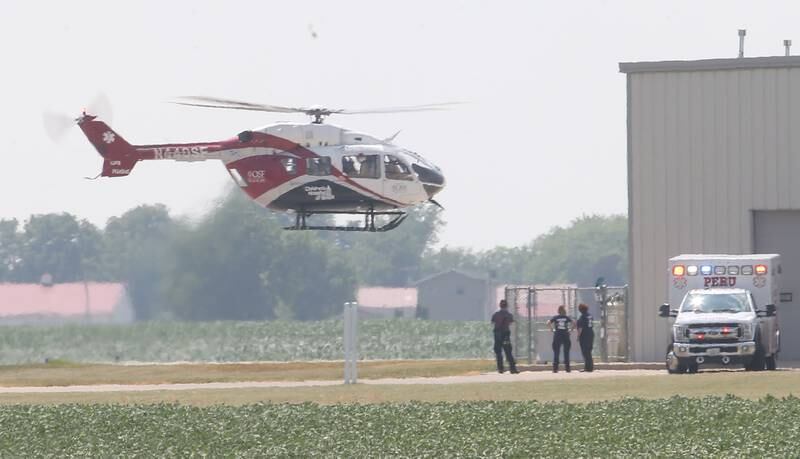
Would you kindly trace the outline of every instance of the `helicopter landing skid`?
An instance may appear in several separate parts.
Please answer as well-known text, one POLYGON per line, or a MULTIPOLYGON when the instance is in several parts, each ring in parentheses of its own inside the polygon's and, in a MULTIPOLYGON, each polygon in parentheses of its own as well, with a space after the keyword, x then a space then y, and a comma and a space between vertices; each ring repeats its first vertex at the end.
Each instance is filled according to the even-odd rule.
POLYGON ((317 211, 310 212, 302 211, 298 211, 296 215, 296 221, 294 226, 283 227, 286 230, 292 230, 296 231, 305 230, 330 231, 372 232, 385 232, 397 228, 406 218, 408 213, 400 211, 378 211, 370 210, 361 212, 317 211), (315 214, 344 215, 364 215, 364 226, 322 226, 308 225, 306 219, 315 214), (393 218, 383 225, 376 226, 375 219, 376 216, 393 216, 393 218))

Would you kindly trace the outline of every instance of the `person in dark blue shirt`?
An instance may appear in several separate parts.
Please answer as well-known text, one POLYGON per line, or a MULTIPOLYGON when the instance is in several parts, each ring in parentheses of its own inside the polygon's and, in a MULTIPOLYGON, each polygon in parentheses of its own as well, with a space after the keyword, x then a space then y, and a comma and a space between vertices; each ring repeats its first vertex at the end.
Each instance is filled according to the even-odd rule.
POLYGON ((592 351, 594 338, 593 325, 593 317, 588 311, 588 306, 585 304, 580 304, 578 308, 581 314, 576 324, 579 341, 584 362, 584 370, 581 371, 589 372, 593 372, 593 364, 592 351))
POLYGON ((499 373, 504 373, 503 358, 503 351, 504 351, 510 367, 510 373, 515 374, 520 373, 517 369, 515 360, 512 354, 512 348, 510 338, 510 326, 514 321, 513 315, 509 312, 506 300, 501 300, 499 304, 500 309, 492 315, 491 321, 494 325, 494 351, 496 356, 497 368, 499 373))
POLYGON ((566 315, 566 307, 562 305, 558 307, 558 315, 554 316, 547 322, 553 332, 553 340, 552 347, 554 352, 553 367, 553 372, 557 374, 559 363, 560 351, 563 346, 564 352, 564 367, 567 372, 571 372, 569 355, 571 343, 569 334, 572 328, 572 319, 566 315))

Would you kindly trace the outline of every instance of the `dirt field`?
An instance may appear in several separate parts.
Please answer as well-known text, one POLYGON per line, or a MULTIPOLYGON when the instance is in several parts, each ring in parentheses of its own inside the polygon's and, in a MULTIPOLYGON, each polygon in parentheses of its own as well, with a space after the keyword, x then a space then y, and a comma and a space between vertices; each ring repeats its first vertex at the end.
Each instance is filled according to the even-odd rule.
MULTIPOLYGON (((678 395, 693 397, 730 394, 748 398, 759 398, 769 395, 780 397, 800 394, 800 371, 788 369, 774 372, 708 371, 693 375, 668 375, 662 370, 630 369, 626 370, 600 370, 593 373, 525 371, 517 375, 470 371, 434 377, 420 376, 370 378, 363 374, 357 385, 343 385, 341 379, 276 380, 219 380, 212 382, 154 383, 131 380, 126 384, 93 383, 76 385, 8 385, 8 379, 0 378, 5 386, 0 388, 0 404, 39 403, 153 403, 170 402, 197 405, 228 404, 236 405, 262 402, 289 403, 315 402, 324 404, 402 402, 406 401, 525 400, 584 402, 619 399, 627 397, 662 398, 678 395)), ((114 372, 106 367, 104 374, 85 373, 88 368, 83 367, 84 379, 97 382, 108 378, 114 372)), ((404 374, 414 374, 417 362, 393 363, 392 373, 403 367, 404 374)), ((159 365, 163 374, 188 369, 159 365)), ((156 377, 154 368, 147 368, 150 382, 156 377)), ((48 376, 53 377, 59 373, 49 367, 48 376)))

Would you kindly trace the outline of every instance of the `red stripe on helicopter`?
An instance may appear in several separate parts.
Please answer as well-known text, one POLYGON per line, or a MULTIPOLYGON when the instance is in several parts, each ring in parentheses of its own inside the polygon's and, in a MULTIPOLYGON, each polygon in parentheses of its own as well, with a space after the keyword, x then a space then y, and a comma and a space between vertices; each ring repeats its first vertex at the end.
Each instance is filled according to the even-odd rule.
MULTIPOLYGON (((240 142, 236 139, 226 142, 220 143, 220 148, 214 150, 208 149, 214 152, 241 148, 256 147, 270 148, 283 151, 303 159, 315 158, 319 158, 320 155, 307 148, 286 139, 269 134, 254 132, 251 141, 244 143, 240 142), (229 142, 232 144, 231 146, 223 145, 229 142)), ((388 204, 400 207, 408 207, 408 204, 393 200, 374 191, 356 182, 338 169, 332 166, 331 169, 331 175, 345 182, 352 187, 367 193, 388 204)), ((271 188, 292 179, 289 177, 284 180, 273 182, 273 185, 262 190, 252 189, 253 193, 258 193, 257 196, 248 192, 251 197, 256 198, 271 188)), ((234 167, 243 161, 252 158, 257 158, 257 156, 252 157, 232 162, 228 165, 234 167)))

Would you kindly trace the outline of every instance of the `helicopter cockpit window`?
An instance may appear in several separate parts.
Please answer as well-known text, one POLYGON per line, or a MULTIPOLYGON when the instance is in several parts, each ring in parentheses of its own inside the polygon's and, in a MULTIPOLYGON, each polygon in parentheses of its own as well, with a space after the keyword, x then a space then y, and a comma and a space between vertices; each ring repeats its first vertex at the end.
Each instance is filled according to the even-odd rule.
POLYGON ((364 178, 375 179, 380 178, 380 172, 379 165, 380 155, 371 155, 360 154, 356 155, 350 155, 342 157, 342 172, 352 178, 364 178))
POLYGON ((243 131, 238 134, 238 138, 240 142, 245 143, 250 142, 252 139, 253 135, 252 131, 243 131))
POLYGON ((282 158, 280 161, 284 168, 286 173, 290 175, 294 175, 297 174, 297 164, 295 158, 282 158))
POLYGON ((331 175, 331 158, 327 156, 322 156, 315 158, 308 158, 306 161, 307 173, 308 175, 323 176, 331 175))
POLYGON ((385 178, 393 180, 406 180, 410 181, 413 180, 413 175, 407 165, 398 158, 391 155, 385 155, 384 158, 385 178))

